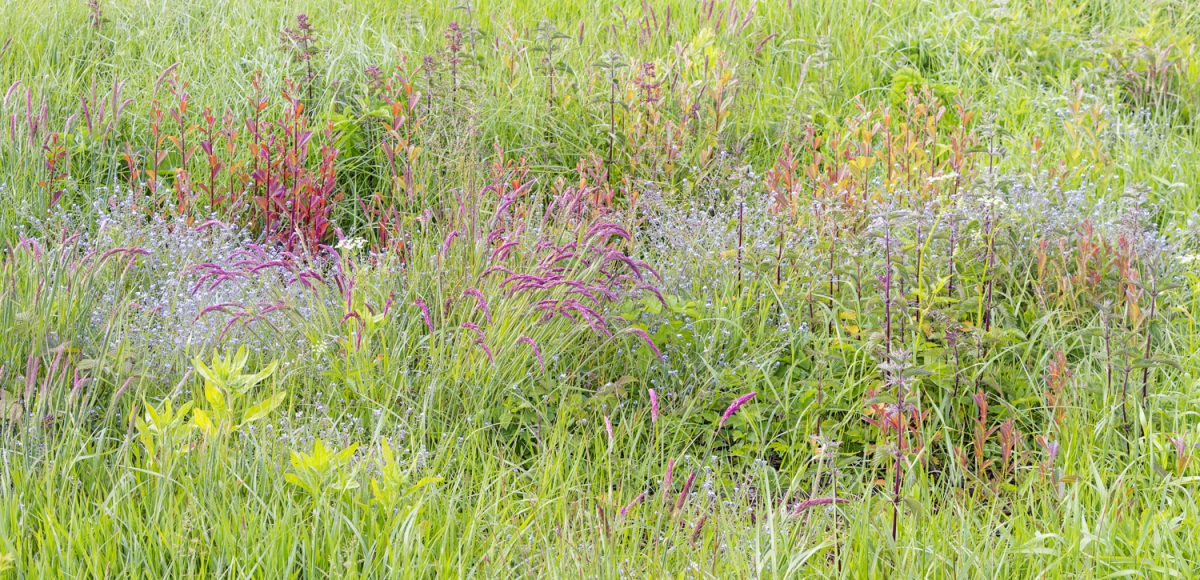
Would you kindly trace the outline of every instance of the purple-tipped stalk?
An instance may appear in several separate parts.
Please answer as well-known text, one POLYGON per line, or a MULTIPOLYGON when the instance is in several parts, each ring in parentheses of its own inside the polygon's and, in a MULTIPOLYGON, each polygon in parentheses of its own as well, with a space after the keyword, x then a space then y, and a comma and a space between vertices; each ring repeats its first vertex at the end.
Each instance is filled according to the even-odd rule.
POLYGON ((494 366, 495 363, 493 354, 491 350, 481 338, 475 342, 485 353, 488 359, 490 364, 494 366))
POLYGON ((629 503, 620 510, 619 514, 621 517, 625 517, 629 511, 643 501, 646 497, 646 493, 642 492, 629 503))
POLYGON ((722 416, 718 426, 718 429, 722 427, 739 409, 739 408, 758 394, 755 390, 736 399, 731 403, 722 416))
POLYGON ((694 482, 696 472, 692 470, 675 504, 674 511, 679 511, 683 506, 686 501, 691 488, 694 482))
POLYGON ((642 339, 648 346, 659 360, 665 362, 665 358, 648 334, 643 329, 632 327, 627 330, 642 339))
POLYGON ((664 503, 669 502, 669 495, 672 484, 673 476, 673 471, 675 463, 673 459, 670 459, 662 482, 661 491, 664 503))
POLYGON ((461 324, 462 328, 466 329, 471 330, 476 333, 478 340, 481 341, 485 340, 485 335, 482 329, 477 325, 473 323, 469 322, 465 322, 461 324))
POLYGON ((651 417, 653 425, 657 423, 659 415, 659 403, 657 394, 654 388, 649 389, 649 393, 651 404, 651 417))
POLYGON ((474 296, 480 309, 484 313, 486 321, 490 324, 492 321, 492 314, 485 298, 481 291, 475 288, 469 288, 464 291, 464 295, 474 296))
POLYGON ((428 330, 432 335, 434 329, 427 303, 422 298, 417 298, 413 303, 421 310, 423 318, 428 330))
POLYGON ((456 230, 449 232, 442 245, 440 258, 444 258, 448 253, 455 238, 459 237, 459 232, 456 230))
POLYGON ((791 513, 792 516, 797 516, 810 507, 834 504, 842 504, 849 503, 849 499, 833 497, 823 497, 821 498, 812 498, 802 501, 794 507, 791 513))
POLYGON ((539 366, 544 373, 545 371, 545 366, 542 354, 538 346, 534 340, 527 336, 522 336, 516 341, 525 343, 529 345, 533 351, 539 364, 539 366))

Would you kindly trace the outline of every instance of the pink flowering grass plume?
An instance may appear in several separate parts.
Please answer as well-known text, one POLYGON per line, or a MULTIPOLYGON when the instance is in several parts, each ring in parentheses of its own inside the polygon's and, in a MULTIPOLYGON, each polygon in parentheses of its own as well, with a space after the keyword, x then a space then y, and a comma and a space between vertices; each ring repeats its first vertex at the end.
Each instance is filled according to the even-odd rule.
POLYGON ((665 361, 665 358, 663 354, 655 344, 649 335, 643 329, 635 327, 631 327, 626 330, 642 339, 660 361, 665 361))
POLYGON ((657 394, 654 388, 649 389, 649 394, 651 405, 651 414, 652 424, 657 424, 659 413, 659 403, 657 394))
POLYGON ((459 236, 459 232, 455 230, 449 233, 445 239, 441 247, 440 258, 445 258, 449 251, 454 240, 459 236))
POLYGON ((119 254, 127 254, 132 256, 141 255, 151 255, 150 251, 144 248, 136 247, 119 247, 107 251, 100 257, 99 262, 102 263, 110 257, 119 254))
POLYGON ((483 330, 477 325, 473 323, 469 322, 465 322, 461 324, 462 329, 467 329, 472 331, 476 334, 479 341, 485 340, 485 335, 483 330))
POLYGON ((705 524, 706 524, 708 518, 708 514, 707 512, 701 515, 701 516, 693 527, 688 543, 694 547, 699 538, 705 524))
POLYGON ((478 306, 483 313, 487 322, 490 324, 492 321, 492 315, 487 301, 481 291, 475 288, 469 288, 462 293, 466 296, 471 296, 475 298, 478 306))
POLYGON ((729 406, 723 414, 718 425, 718 429, 724 426, 729 419, 746 403, 757 395, 757 391, 752 391, 734 400, 729 406))
POLYGON ((607 434, 609 446, 609 450, 613 449, 614 441, 614 437, 613 426, 610 418, 608 415, 604 415, 604 421, 605 429, 607 434))
POLYGON ((488 359, 490 364, 494 366, 495 364, 494 356, 492 351, 482 339, 476 341, 476 343, 484 352, 488 359))
POLYGON ((527 336, 522 336, 516 340, 518 342, 525 343, 529 345, 533 351, 538 362, 540 368, 542 372, 545 372, 545 366, 543 356, 536 342, 531 338, 527 336))
POLYGON ((661 487, 661 491, 664 503, 669 502, 669 495, 672 484, 674 467, 675 463, 673 459, 670 459, 666 470, 664 476, 661 487))
POLYGON ((642 492, 630 502, 622 508, 619 512, 619 517, 625 517, 631 509, 635 507, 643 501, 646 497, 646 493, 642 492))
POLYGON ((414 305, 418 307, 421 311, 423 319, 427 328, 430 333, 434 333, 434 329, 427 303, 422 298, 418 298, 414 301, 414 305))
POLYGON ((692 470, 683 488, 678 497, 673 511, 678 511, 682 509, 687 499, 694 482, 696 476, 696 472, 692 470))
POLYGON ((811 498, 800 502, 791 510, 791 516, 798 516, 803 512, 811 507, 826 505, 844 504, 849 503, 849 499, 834 497, 821 497, 819 498, 811 498))
POLYGON ((592 226, 584 236, 585 241, 590 241, 594 238, 598 238, 602 243, 611 237, 617 237, 626 240, 630 240, 631 236, 626 229, 616 224, 601 222, 592 226))

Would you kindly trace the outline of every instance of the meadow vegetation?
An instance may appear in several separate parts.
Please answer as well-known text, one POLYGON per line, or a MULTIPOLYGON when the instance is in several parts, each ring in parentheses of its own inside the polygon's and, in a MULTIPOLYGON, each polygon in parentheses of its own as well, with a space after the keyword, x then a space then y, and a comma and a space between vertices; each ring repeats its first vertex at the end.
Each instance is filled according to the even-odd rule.
POLYGON ((1200 6, 1181 0, 698 0, 479 0, 448 8, 443 2, 53 0, 0 3, 0 572, 15 577, 519 577, 1046 577, 1192 576, 1200 559, 1200 142, 1200 6))

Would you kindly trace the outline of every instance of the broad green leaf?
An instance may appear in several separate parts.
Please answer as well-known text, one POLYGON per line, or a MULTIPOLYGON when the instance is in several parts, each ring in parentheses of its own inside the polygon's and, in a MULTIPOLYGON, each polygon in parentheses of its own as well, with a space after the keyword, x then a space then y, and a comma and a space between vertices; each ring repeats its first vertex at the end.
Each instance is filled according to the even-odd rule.
POLYGON ((221 382, 213 371, 201 361, 199 357, 193 357, 193 368, 205 379, 206 384, 221 384, 221 382))
POLYGON ((242 375, 238 376, 239 388, 243 392, 251 388, 272 375, 278 366, 276 361, 273 361, 259 372, 252 375, 242 375))
POLYGON ((193 414, 193 422, 199 429, 207 435, 215 435, 216 429, 212 421, 206 412, 200 409, 194 409, 193 414))
POLYGON ((264 418, 280 405, 286 397, 287 391, 281 391, 248 408, 243 417, 242 423, 249 423, 264 418))
POLYGON ((215 414, 219 416, 225 415, 226 408, 226 400, 224 394, 214 385, 206 383, 204 390, 205 398, 212 407, 215 414))

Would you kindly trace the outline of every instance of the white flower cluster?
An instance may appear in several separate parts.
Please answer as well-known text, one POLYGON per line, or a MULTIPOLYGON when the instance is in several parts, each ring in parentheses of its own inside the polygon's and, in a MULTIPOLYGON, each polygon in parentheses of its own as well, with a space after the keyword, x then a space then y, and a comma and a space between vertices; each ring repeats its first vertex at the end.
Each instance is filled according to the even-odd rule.
POLYGON ((365 247, 367 242, 365 238, 359 237, 350 237, 348 238, 344 238, 338 242, 335 249, 351 254, 355 253, 361 250, 365 247))

